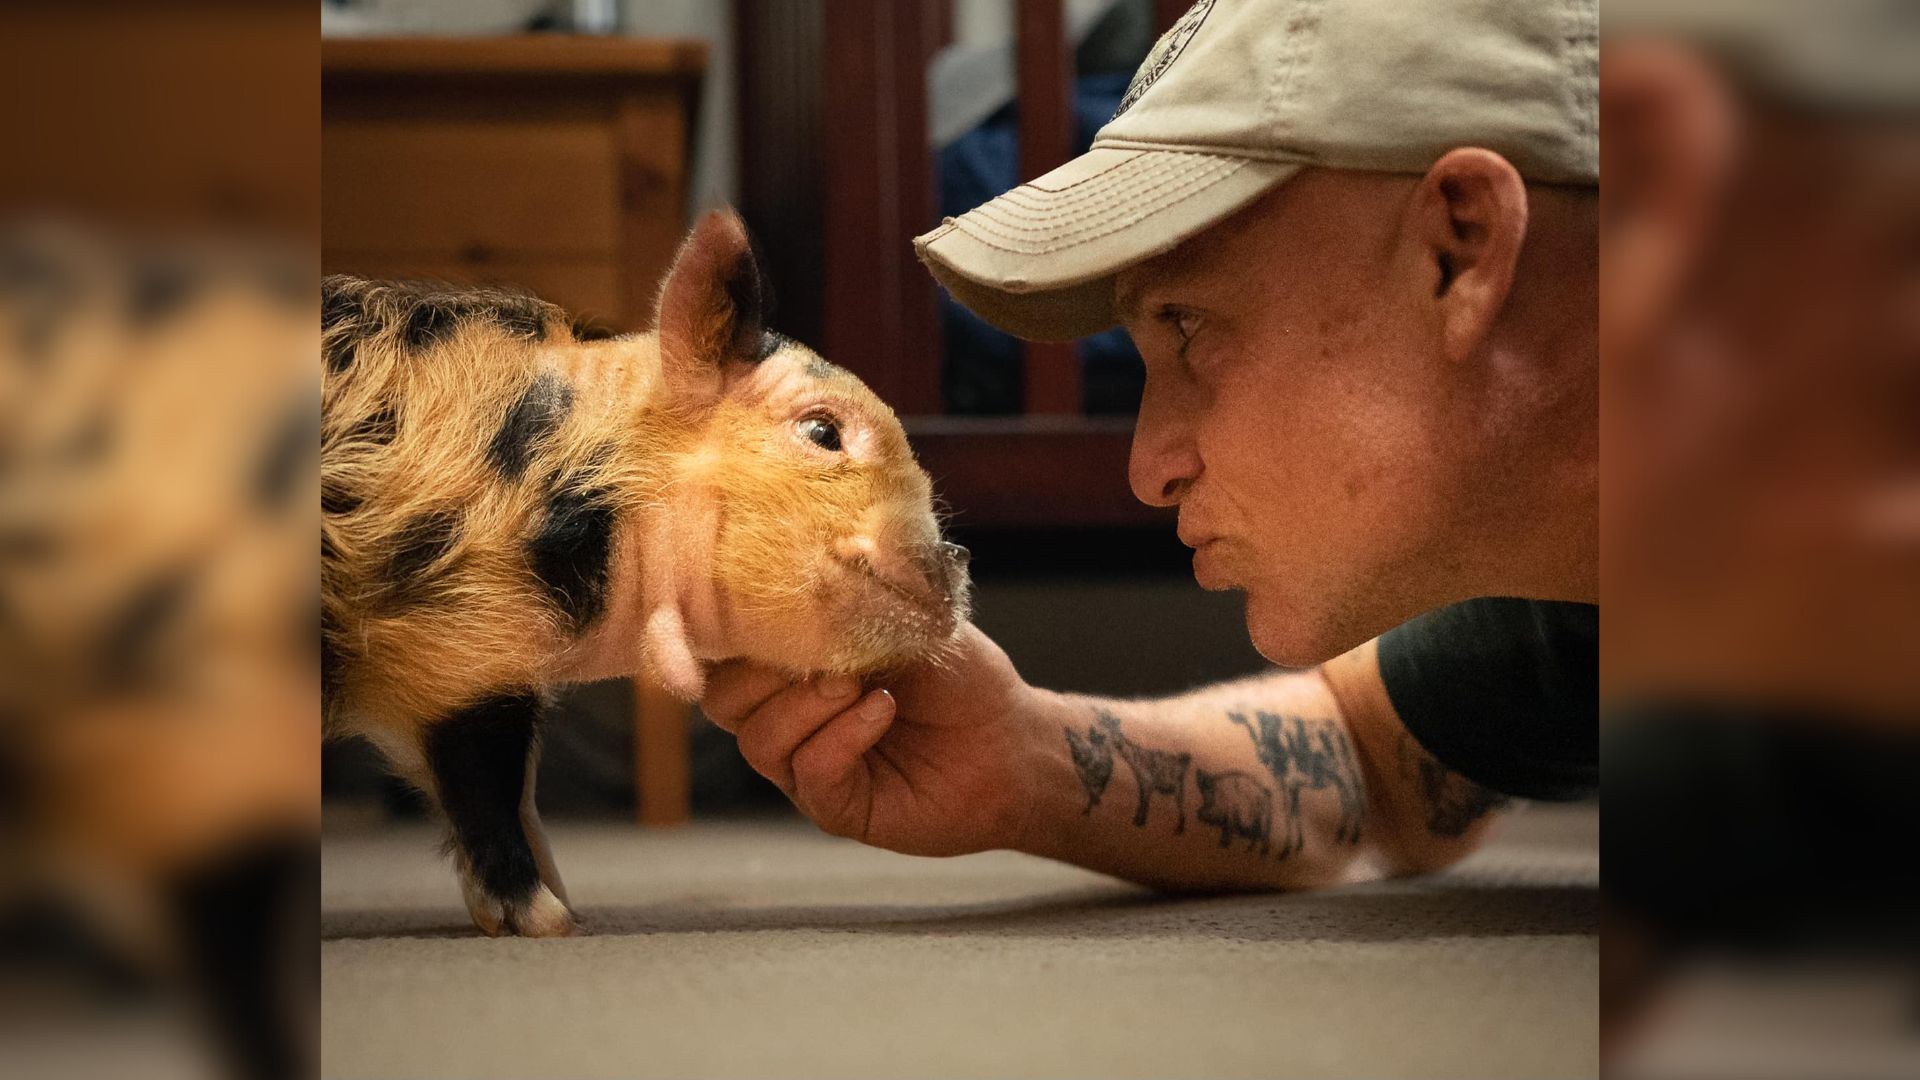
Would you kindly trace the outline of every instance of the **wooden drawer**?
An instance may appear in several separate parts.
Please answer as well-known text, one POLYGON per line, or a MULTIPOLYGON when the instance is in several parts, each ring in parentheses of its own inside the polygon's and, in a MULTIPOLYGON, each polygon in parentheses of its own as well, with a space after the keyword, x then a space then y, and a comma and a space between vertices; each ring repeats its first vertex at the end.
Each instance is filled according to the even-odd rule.
POLYGON ((389 117, 331 118, 322 128, 323 244, 327 249, 360 252, 428 252, 477 260, 539 256, 612 259, 619 250, 622 206, 619 156, 610 120, 546 115, 483 118, 405 114, 389 117))

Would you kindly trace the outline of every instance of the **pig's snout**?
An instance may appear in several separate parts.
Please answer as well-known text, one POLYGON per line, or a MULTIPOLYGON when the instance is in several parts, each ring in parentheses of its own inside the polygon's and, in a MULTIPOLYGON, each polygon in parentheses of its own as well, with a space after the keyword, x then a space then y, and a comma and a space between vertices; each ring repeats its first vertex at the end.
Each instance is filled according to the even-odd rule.
POLYGON ((970 551, 962 545, 941 541, 935 543, 917 546, 914 552, 913 559, 923 578, 940 601, 949 604, 966 589, 966 573, 970 558, 970 551))
POLYGON ((970 558, 970 551, 963 546, 949 542, 942 541, 936 543, 918 546, 914 554, 914 562, 924 577, 935 583, 948 583, 967 568, 970 558))

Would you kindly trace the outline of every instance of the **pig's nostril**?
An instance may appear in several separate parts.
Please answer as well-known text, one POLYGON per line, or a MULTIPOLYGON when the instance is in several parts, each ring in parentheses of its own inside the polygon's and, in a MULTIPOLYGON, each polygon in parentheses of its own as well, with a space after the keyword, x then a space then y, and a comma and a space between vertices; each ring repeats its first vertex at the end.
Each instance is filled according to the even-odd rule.
POLYGON ((962 567, 969 565, 971 555, 969 549, 961 545, 949 542, 942 542, 940 546, 944 554, 952 561, 962 567))

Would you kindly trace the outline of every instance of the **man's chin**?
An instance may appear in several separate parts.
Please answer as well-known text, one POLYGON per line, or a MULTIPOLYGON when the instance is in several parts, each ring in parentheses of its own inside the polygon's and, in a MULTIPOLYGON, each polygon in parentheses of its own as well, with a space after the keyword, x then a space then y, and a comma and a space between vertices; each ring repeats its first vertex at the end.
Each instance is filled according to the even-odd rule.
POLYGON ((1253 646, 1264 658, 1278 666, 1292 668, 1313 667, 1346 651, 1361 642, 1350 641, 1324 618, 1264 595, 1258 590, 1249 590, 1246 614, 1246 624, 1253 646))

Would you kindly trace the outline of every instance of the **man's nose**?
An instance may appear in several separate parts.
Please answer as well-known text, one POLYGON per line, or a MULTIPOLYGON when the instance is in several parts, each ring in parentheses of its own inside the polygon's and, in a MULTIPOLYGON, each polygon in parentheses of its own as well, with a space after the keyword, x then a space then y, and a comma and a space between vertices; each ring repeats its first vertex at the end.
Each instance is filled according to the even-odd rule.
POLYGON ((1165 507, 1177 505, 1200 470, 1200 461, 1186 424, 1178 419, 1178 410, 1164 393, 1155 393, 1150 380, 1137 419, 1129 460, 1129 481, 1136 498, 1147 505, 1165 507))

